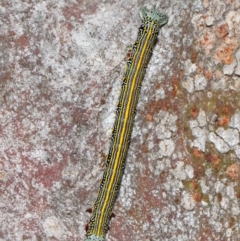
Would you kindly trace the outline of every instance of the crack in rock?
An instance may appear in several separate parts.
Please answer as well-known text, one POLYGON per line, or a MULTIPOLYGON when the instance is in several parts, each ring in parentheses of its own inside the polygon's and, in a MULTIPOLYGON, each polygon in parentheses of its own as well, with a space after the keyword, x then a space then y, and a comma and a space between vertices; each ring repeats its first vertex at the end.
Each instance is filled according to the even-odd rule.
POLYGON ((218 151, 221 153, 227 153, 230 149, 230 147, 226 144, 224 140, 213 132, 210 132, 208 136, 209 141, 213 143, 218 151))
POLYGON ((238 144, 239 142, 239 134, 237 130, 236 129, 232 129, 232 128, 226 130, 222 127, 221 127, 217 129, 216 132, 218 135, 219 136, 231 147, 232 147, 238 144))

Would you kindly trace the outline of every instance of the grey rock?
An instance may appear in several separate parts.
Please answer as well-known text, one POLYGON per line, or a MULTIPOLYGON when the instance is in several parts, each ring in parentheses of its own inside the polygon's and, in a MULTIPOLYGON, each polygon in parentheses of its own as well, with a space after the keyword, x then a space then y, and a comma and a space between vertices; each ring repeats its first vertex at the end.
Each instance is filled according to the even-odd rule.
POLYGON ((199 124, 200 127, 202 127, 206 125, 207 123, 206 113, 201 109, 200 108, 199 114, 197 118, 197 120, 199 124))
POLYGON ((203 90, 205 89, 207 85, 207 81, 205 77, 203 76, 197 76, 194 81, 195 89, 197 91, 203 90))
POLYGON ((207 26, 209 27, 212 26, 215 20, 214 17, 210 16, 208 16, 205 20, 206 27, 207 26))
POLYGON ((185 88, 189 93, 193 93, 194 89, 193 78, 191 77, 187 77, 186 80, 184 80, 181 82, 184 89, 185 88))
POLYGON ((234 128, 238 129, 239 132, 240 130, 240 113, 237 113, 233 115, 230 121, 229 126, 234 128))
POLYGON ((209 133, 208 137, 209 141, 213 143, 218 151, 221 153, 227 153, 230 149, 230 147, 225 143, 223 139, 222 139, 213 132, 209 133))
POLYGON ((216 132, 228 145, 232 147, 238 144, 239 142, 239 134, 237 130, 236 129, 232 129, 232 128, 226 130, 222 127, 218 128, 216 132))
POLYGON ((229 75, 233 74, 235 67, 237 63, 236 64, 236 60, 234 60, 231 64, 227 65, 226 64, 223 68, 223 72, 225 75, 229 75))

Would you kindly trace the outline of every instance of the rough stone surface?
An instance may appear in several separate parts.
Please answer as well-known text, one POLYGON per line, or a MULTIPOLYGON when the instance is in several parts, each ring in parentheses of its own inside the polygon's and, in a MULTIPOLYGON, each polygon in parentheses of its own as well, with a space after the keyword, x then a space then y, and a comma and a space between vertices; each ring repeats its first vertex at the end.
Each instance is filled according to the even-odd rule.
POLYGON ((176 167, 172 172, 175 178, 175 179, 184 180, 187 178, 184 168, 184 162, 180 161, 179 161, 175 164, 177 165, 176 167))
POLYGON ((192 134, 196 139, 192 142, 192 146, 197 147, 199 150, 204 151, 205 151, 206 142, 207 138, 208 131, 204 128, 196 127, 197 128, 192 128, 192 134))
POLYGON ((235 153, 238 158, 240 158, 240 146, 238 145, 237 144, 234 148, 235 153))
POLYGON ((201 109, 200 109, 197 119, 198 122, 200 127, 202 127, 206 125, 207 124, 207 120, 205 111, 204 111, 201 109))
POLYGON ((232 147, 238 144, 239 142, 239 134, 237 130, 235 129, 231 129, 231 128, 226 130, 222 127, 221 127, 217 129, 216 132, 230 147, 232 147))
POLYGON ((231 127, 238 129, 239 133, 240 131, 240 113, 235 113, 237 114, 234 114, 231 118, 229 125, 231 127))
POLYGON ((235 69, 235 72, 234 73, 239 76, 240 76, 240 48, 236 53, 237 65, 235 69))
POLYGON ((223 66, 223 74, 228 75, 232 75, 237 64, 235 60, 234 60, 231 64, 223 66))
POLYGON ((206 25, 209 27, 213 25, 215 20, 214 17, 210 16, 207 16, 207 18, 205 20, 206 25))
POLYGON ((215 134, 216 133, 210 132, 208 137, 210 142, 214 143, 214 144, 216 148, 219 152, 224 153, 228 152, 230 149, 229 145, 227 145, 227 143, 221 138, 215 134))
POLYGON ((197 91, 203 90, 205 89, 207 85, 207 81, 205 77, 203 76, 197 76, 194 81, 195 89, 197 91))
POLYGON ((193 78, 188 76, 187 78, 182 81, 182 85, 184 89, 185 88, 189 93, 193 93, 194 89, 194 85, 193 78))
POLYGON ((182 202, 182 206, 183 204, 184 209, 189 210, 193 210, 196 205, 196 203, 192 197, 189 193, 183 193, 182 202))
POLYGON ((86 233, 85 228, 90 215, 86 210, 91 208, 96 198, 108 149, 125 60, 127 46, 135 40, 140 25, 139 10, 142 6, 155 7, 169 16, 168 24, 161 29, 143 82, 122 184, 114 210, 115 217, 111 219, 107 241, 150 240, 187 241, 191 240, 208 241, 240 241, 240 188, 239 170, 240 146, 239 142, 240 122, 240 103, 239 99, 240 83, 240 2, 236 0, 200 0, 138 1, 122 0, 116 1, 52 0, 38 1, 2 0, 0 4, 0 143, 0 241, 83 241, 86 233))
POLYGON ((215 20, 214 17, 210 16, 208 16, 205 20, 205 22, 208 27, 212 26, 215 20))

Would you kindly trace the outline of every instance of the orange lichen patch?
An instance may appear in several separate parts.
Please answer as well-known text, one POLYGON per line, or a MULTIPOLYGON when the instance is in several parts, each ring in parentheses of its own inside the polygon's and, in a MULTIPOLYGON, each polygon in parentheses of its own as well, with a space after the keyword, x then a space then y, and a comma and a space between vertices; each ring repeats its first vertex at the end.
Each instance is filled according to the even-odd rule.
POLYGON ((199 113, 199 109, 195 106, 192 106, 190 110, 190 116, 195 119, 195 117, 196 119, 199 113))
POLYGON ((215 27, 215 31, 217 36, 218 37, 222 39, 228 36, 229 32, 229 27, 227 23, 223 23, 225 24, 221 24, 220 26, 215 27))
POLYGON ((202 33, 204 34, 200 37, 199 44, 200 46, 205 49, 207 55, 208 53, 209 55, 210 50, 213 48, 214 44, 216 41, 215 35, 208 30, 206 30, 202 33))
POLYGON ((193 180, 189 183, 189 187, 191 191, 195 191, 198 187, 198 185, 197 180, 193 180))
POLYGON ((229 118, 227 116, 223 116, 219 118, 217 122, 218 125, 220 126, 224 126, 228 124, 229 122, 229 118))
MULTIPOLYGON (((228 124, 230 120, 230 117, 228 116, 232 116, 235 111, 236 102, 231 102, 228 100, 224 98, 221 98, 216 105, 216 107, 217 113, 216 113, 218 117, 217 116, 216 124, 219 126, 224 126, 228 124)), ((228 95, 231 96, 231 92, 229 92, 228 95)))
POLYGON ((194 201, 196 202, 200 202, 202 199, 202 194, 197 192, 196 193, 192 193, 191 195, 194 201))
POLYGON ((217 154, 207 154, 206 156, 206 160, 212 164, 215 168, 219 166, 217 165, 219 164, 221 160, 217 154))
POLYGON ((202 200, 202 197, 201 188, 198 183, 199 182, 195 179, 193 180, 187 181, 183 181, 183 184, 186 189, 190 191, 191 198, 196 202, 198 202, 202 200))
POLYGON ((172 108, 172 104, 170 103, 166 100, 159 100, 157 101, 151 101, 147 104, 145 109, 146 109, 149 115, 154 115, 154 113, 158 113, 160 109, 161 110, 169 110, 167 109, 172 108))
POLYGON ((223 106, 221 111, 222 111, 223 114, 229 114, 229 111, 230 107, 228 106, 223 106))
POLYGON ((236 162, 235 164, 233 164, 227 168, 226 173, 229 177, 233 179, 237 179, 239 176, 239 166, 236 162))
POLYGON ((206 78, 207 80, 208 78, 208 80, 213 78, 213 72, 211 71, 205 71, 207 72, 203 72, 203 73, 206 78))
POLYGON ((145 118, 148 122, 152 122, 153 118, 153 115, 149 114, 147 114, 145 118))
POLYGON ((233 57, 232 57, 236 49, 237 45, 237 44, 236 40, 232 40, 228 39, 228 41, 226 41, 219 46, 216 50, 214 56, 214 57, 217 62, 221 62, 225 64, 229 64, 232 63, 233 59, 233 57))
POLYGON ((221 160, 220 157, 219 159, 217 155, 213 155, 212 163, 214 167, 217 167, 221 160))
POLYGON ((193 150, 193 154, 195 157, 202 158, 204 157, 203 153, 198 150, 198 148, 194 148, 193 150))

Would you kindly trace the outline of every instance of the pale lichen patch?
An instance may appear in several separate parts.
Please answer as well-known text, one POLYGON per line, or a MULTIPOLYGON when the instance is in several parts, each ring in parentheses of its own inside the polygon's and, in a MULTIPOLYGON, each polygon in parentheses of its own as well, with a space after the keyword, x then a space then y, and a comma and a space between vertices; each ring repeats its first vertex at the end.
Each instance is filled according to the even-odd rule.
POLYGON ((43 221, 43 226, 44 232, 48 238, 53 237, 57 238, 58 239, 62 239, 62 235, 66 232, 64 232, 65 228, 62 223, 57 217, 53 216, 46 218, 44 222, 43 221))

